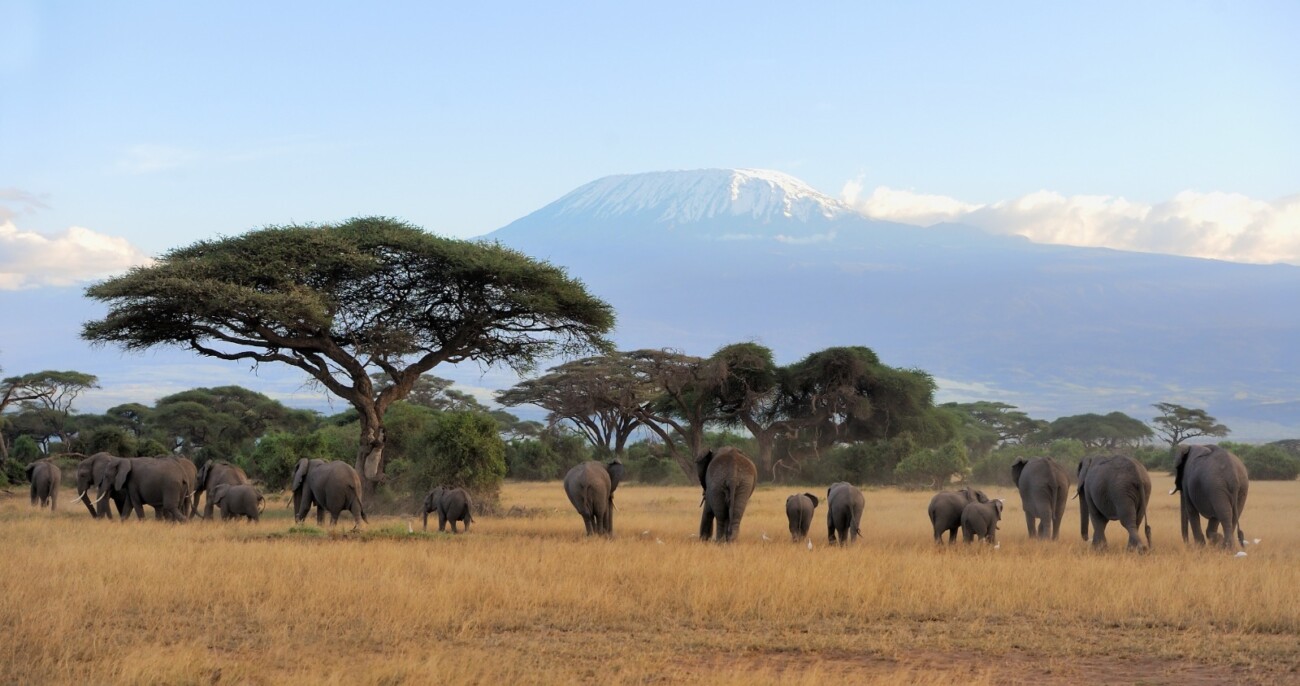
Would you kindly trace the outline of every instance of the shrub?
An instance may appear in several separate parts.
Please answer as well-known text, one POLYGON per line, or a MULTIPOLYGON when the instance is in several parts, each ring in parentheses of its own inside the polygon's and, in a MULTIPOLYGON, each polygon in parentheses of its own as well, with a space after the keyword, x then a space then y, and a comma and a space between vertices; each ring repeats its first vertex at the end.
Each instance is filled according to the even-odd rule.
POLYGON ((412 494, 421 494, 436 485, 460 486, 467 489, 476 501, 476 506, 488 507, 497 503, 500 486, 506 473, 506 447, 499 434, 497 423, 488 415, 478 412, 447 412, 437 415, 432 427, 422 438, 418 449, 406 458, 410 463, 401 476, 403 484, 412 494))
POLYGON ((936 448, 916 451, 901 461, 895 469, 895 475, 900 483, 915 486, 927 486, 931 488, 940 488, 950 483, 953 477, 963 477, 969 472, 968 449, 962 441, 953 441, 936 448))
POLYGON ((1300 460, 1292 456, 1281 447, 1274 445, 1252 446, 1237 444, 1230 444, 1229 449, 1241 458, 1247 469, 1250 479, 1259 481, 1272 480, 1288 481, 1295 480, 1300 473, 1300 460))

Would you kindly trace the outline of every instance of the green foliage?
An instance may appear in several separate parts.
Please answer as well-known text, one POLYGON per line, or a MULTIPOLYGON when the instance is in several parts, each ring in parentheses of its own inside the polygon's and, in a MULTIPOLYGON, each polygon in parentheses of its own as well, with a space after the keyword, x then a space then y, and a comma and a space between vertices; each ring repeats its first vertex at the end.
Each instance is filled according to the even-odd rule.
POLYGON ((924 449, 913 453, 902 460, 895 469, 895 476, 900 484, 933 488, 942 488, 951 482, 954 477, 964 477, 969 471, 968 451, 963 442, 954 440, 937 448, 924 449))
POLYGON ((1061 439, 1073 439, 1079 441, 1091 450, 1110 450, 1127 447, 1134 447, 1148 440, 1154 435, 1151 429, 1141 422, 1121 412, 1112 412, 1106 415, 1091 413, 1062 417, 1052 422, 1039 436, 1040 442, 1061 439))
POLYGON ((89 455, 101 452, 107 452, 113 455, 130 457, 139 455, 138 451, 139 443, 134 435, 121 426, 113 425, 105 425, 91 431, 79 438, 79 448, 82 453, 89 455))
POLYGON ((476 500, 493 503, 497 500, 499 489, 506 472, 505 445, 498 433, 496 421, 482 413, 468 412, 450 412, 437 415, 431 430, 424 437, 419 449, 407 458, 411 466, 402 469, 401 480, 411 492, 419 492, 437 485, 459 486, 466 488, 476 500))
POLYGON ((303 434, 275 431, 263 436, 247 459, 238 461, 251 477, 265 484, 268 489, 273 491, 286 489, 290 484, 294 470, 300 458, 334 460, 338 455, 331 454, 329 445, 322 433, 303 434))
POLYGON ((951 413, 959 427, 958 434, 976 460, 988 456, 994 448, 1005 442, 1021 443, 1047 427, 1047 422, 1032 419, 1025 413, 1006 403, 982 401, 971 403, 949 403, 939 406, 941 410, 951 413))
POLYGON ((521 480, 554 480, 562 478, 566 471, 574 465, 592 458, 589 446, 581 436, 568 431, 546 431, 538 438, 513 439, 506 444, 507 477, 521 480))
POLYGON ((976 484, 1013 486, 1010 466, 1019 458, 1029 459, 1039 456, 1050 457, 1066 469, 1072 476, 1078 463, 1087 452, 1087 448, 1079 441, 1071 439, 1060 439, 1045 445, 1004 445, 994 450, 987 456, 973 462, 970 480, 976 484))
POLYGON ((42 457, 42 453, 36 441, 29 436, 24 435, 18 437, 11 448, 10 453, 10 460, 19 463, 24 467, 34 461, 42 457))
POLYGON ((1162 471, 1172 473, 1173 469, 1173 452, 1170 446, 1141 446, 1125 452, 1148 468, 1149 472, 1162 471))
POLYGON ((1219 445, 1237 455, 1245 465, 1251 481, 1262 481, 1269 480, 1288 481, 1295 480, 1300 473, 1300 459, 1292 455, 1282 446, 1276 444, 1254 445, 1220 441, 1219 445))
POLYGON ((1155 430, 1172 448, 1187 439, 1203 436, 1222 437, 1231 432, 1225 425, 1220 424, 1203 409, 1189 408, 1172 403, 1163 402, 1152 405, 1162 413, 1152 420, 1155 430))
POLYGON ((669 453, 665 445, 658 441, 639 441, 628 446, 622 460, 626 471, 625 480, 643 484, 660 485, 695 485, 694 480, 687 477, 669 453))

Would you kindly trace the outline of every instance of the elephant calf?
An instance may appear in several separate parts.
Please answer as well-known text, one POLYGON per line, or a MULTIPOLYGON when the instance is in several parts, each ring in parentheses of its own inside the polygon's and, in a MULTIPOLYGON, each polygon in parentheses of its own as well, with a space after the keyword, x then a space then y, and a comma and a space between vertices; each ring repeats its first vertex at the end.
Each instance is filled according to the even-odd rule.
POLYGON ((934 539, 936 543, 941 543, 943 532, 948 532, 948 544, 954 543, 960 526, 962 513, 966 505, 973 502, 985 503, 989 502, 988 497, 979 489, 965 488, 955 492, 947 491, 936 494, 930 502, 927 512, 933 527, 934 539))
POLYGON ((246 517, 253 522, 259 522, 260 514, 264 509, 264 497, 250 484, 221 484, 209 490, 210 502, 220 510, 224 521, 240 516, 246 517))
POLYGON ((1003 508, 1003 502, 1000 498, 985 503, 973 502, 966 505, 962 512, 961 519, 961 525, 963 533, 963 540, 970 544, 977 535, 990 545, 997 545, 997 531, 1003 508))
POLYGON ((861 535, 860 528, 865 502, 862 492, 857 488, 846 482, 838 482, 829 486, 827 498, 827 512, 828 540, 831 545, 837 542, 842 546, 858 539, 861 535))
POLYGON ((31 505, 35 508, 38 504, 43 509, 47 504, 53 512, 57 510, 58 491, 61 483, 61 473, 59 467, 49 460, 37 460, 26 467, 26 473, 30 483, 30 489, 31 505))
POLYGON ((465 532, 469 532, 470 524, 474 521, 471 513, 473 505, 469 493, 463 488, 448 488, 444 486, 439 486, 431 491, 425 498, 423 518, 423 529, 427 531, 429 514, 436 513, 438 518, 439 532, 445 531, 447 522, 450 521, 452 533, 457 535, 457 522, 463 522, 465 532))
POLYGON ((792 541, 798 543, 807 537, 811 526, 813 514, 820 501, 816 496, 810 493, 790 495, 786 502, 786 510, 792 541))

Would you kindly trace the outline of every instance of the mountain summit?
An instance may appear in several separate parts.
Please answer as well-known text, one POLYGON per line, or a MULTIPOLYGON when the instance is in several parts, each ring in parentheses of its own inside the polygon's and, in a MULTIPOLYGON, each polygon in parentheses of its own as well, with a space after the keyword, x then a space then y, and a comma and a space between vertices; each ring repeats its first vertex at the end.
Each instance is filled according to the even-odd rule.
POLYGON ((704 234, 725 237, 726 232, 741 228, 749 232, 800 224, 823 224, 847 217, 860 217, 857 212, 842 202, 820 192, 798 179, 776 171, 748 169, 706 169, 685 171, 671 171, 609 176, 581 186, 552 203, 498 231, 495 235, 502 238, 540 231, 547 232, 581 233, 598 225, 602 234, 612 230, 622 233, 693 227, 702 229, 704 234))

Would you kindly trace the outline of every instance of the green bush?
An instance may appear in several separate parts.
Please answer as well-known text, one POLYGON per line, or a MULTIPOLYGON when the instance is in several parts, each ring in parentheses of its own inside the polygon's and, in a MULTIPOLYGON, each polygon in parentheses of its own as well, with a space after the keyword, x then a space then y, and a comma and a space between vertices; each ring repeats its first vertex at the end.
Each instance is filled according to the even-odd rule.
POLYGON ((978 484, 989 485, 1012 486, 1011 465, 1019 458, 1029 459, 1040 456, 1050 457, 1066 469, 1068 474, 1074 476, 1079 460, 1088 452, 1081 442, 1073 439, 1059 439, 1047 444, 1007 444, 1000 446, 987 456, 974 463, 971 470, 971 481, 978 484))
POLYGON ((499 490, 506 473, 505 444, 500 437, 497 423, 488 415, 478 412, 446 412, 438 414, 431 429, 422 438, 417 449, 405 459, 411 464, 402 466, 390 463, 390 467, 398 467, 399 475, 390 475, 390 479, 414 494, 422 494, 435 485, 459 486, 466 488, 474 498, 477 506, 487 507, 495 504, 499 497, 499 490))
POLYGON ((506 445, 507 478, 538 481, 560 479, 571 466, 592 458, 587 442, 580 436, 571 433, 550 431, 544 433, 538 438, 524 438, 511 440, 506 445))
POLYGON ((895 469, 895 476, 900 484, 933 488, 942 488, 951 482, 953 477, 965 477, 969 471, 968 450, 963 442, 956 440, 935 448, 916 451, 901 461, 895 469))
POLYGON ((79 438, 81 452, 90 455, 101 452, 107 452, 113 455, 122 456, 137 456, 139 444, 135 436, 120 426, 106 425, 92 430, 83 437, 79 438))
POLYGON ((1250 479, 1260 481, 1271 480, 1288 481, 1295 480, 1300 473, 1300 460, 1292 456, 1280 447, 1272 445, 1248 446, 1243 451, 1241 446, 1233 446, 1232 451, 1241 458, 1247 469, 1250 479))
POLYGON ((271 491, 282 490, 290 487, 293 472, 299 460, 304 458, 332 460, 338 457, 329 450, 329 445, 322 433, 301 434, 285 432, 269 432, 258 440, 251 454, 244 459, 235 460, 255 479, 261 482, 271 491))

